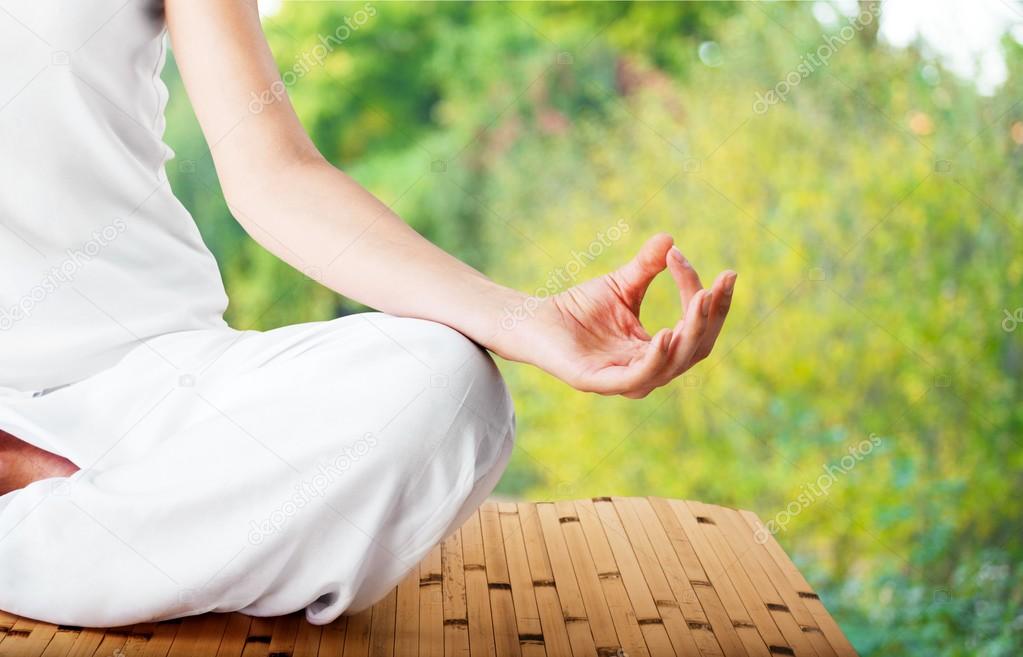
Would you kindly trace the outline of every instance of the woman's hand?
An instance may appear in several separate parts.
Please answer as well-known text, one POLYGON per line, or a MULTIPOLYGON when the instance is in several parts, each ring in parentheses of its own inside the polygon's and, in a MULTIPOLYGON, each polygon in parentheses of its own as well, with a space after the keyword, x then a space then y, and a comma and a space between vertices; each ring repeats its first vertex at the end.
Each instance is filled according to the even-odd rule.
POLYGON ((536 365, 580 390, 642 398, 686 371, 709 354, 721 330, 730 305, 736 274, 732 271, 721 272, 710 289, 704 289, 696 272, 666 234, 658 234, 648 240, 633 260, 616 271, 585 282, 538 302, 535 311, 509 328, 501 355, 536 365), (669 270, 678 288, 683 312, 674 328, 665 328, 650 336, 639 321, 640 306, 650 283, 665 267, 669 270))

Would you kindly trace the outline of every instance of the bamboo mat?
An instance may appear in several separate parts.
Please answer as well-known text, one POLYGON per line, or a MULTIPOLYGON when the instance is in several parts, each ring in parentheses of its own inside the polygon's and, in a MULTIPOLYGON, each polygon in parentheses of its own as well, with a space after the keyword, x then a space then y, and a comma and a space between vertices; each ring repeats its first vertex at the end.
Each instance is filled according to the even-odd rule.
POLYGON ((0 656, 24 657, 206 657, 405 656, 506 657, 781 656, 843 657, 856 654, 813 590, 754 514, 713 505, 658 498, 597 498, 553 503, 488 503, 431 553, 396 589, 372 608, 321 627, 307 624, 300 613, 278 618, 257 618, 234 614, 210 614, 173 621, 104 630, 48 625, 0 613, 0 656))

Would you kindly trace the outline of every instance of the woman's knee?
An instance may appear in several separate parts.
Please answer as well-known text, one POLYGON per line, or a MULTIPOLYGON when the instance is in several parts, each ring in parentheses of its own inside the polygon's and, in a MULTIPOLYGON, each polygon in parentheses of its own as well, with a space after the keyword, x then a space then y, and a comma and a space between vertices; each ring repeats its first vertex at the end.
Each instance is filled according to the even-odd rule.
POLYGON ((438 365, 430 384, 446 390, 451 397, 458 400, 473 420, 480 425, 479 430, 495 440, 505 440, 514 429, 514 407, 509 391, 501 373, 490 354, 484 349, 457 331, 444 325, 429 322, 433 334, 429 340, 438 365))
POLYGON ((444 394, 462 405, 481 422, 503 434, 514 426, 513 403, 501 373, 488 352, 459 332, 443 324, 425 320, 384 316, 394 323, 392 328, 399 341, 419 362, 427 371, 426 387, 430 391, 444 394))
MULTIPOLYGON (((368 432, 383 449, 373 449, 368 460, 385 455, 402 456, 391 461, 391 467, 403 467, 406 477, 412 479, 425 467, 428 479, 465 475, 465 468, 483 470, 501 466, 499 455, 505 443, 514 439, 514 408, 507 386, 489 353, 454 329, 433 321, 398 317, 380 313, 364 313, 326 324, 328 332, 316 356, 317 376, 307 378, 324 405, 340 394, 342 403, 330 404, 339 422, 352 426, 352 419, 361 417, 358 432, 368 432), (447 461, 447 467, 427 467, 427 462, 436 459, 447 461), (348 372, 342 387, 334 378, 339 369, 348 372), (336 368, 323 367, 323 362, 335 357, 340 359, 336 368), (355 350, 364 355, 353 361, 350 354, 355 350)), ((450 480, 449 489, 458 483, 450 480)), ((323 449, 335 449, 332 443, 323 449)))
MULTIPOLYGON (((445 325, 424 320, 404 319, 398 331, 421 358, 422 363, 429 371, 424 391, 424 403, 418 407, 429 417, 421 417, 426 459, 446 461, 446 466, 432 467, 423 464, 427 472, 436 477, 466 476, 470 472, 469 486, 475 486, 477 482, 494 479, 494 470, 503 470, 514 438, 515 423, 514 406, 504 379, 489 353, 457 331, 445 325), (460 462, 463 468, 453 467, 460 462)), ((466 483, 464 479, 459 482, 434 482, 450 489, 466 483)))

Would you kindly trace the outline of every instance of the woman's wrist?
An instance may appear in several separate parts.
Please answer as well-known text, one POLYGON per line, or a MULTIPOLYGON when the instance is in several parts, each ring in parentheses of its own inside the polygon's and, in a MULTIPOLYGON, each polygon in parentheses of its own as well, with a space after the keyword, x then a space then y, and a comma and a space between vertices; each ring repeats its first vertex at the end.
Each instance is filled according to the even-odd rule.
POLYGON ((518 323, 514 318, 521 313, 521 309, 528 303, 529 298, 522 292, 488 281, 489 285, 481 291, 474 314, 478 316, 479 328, 474 331, 475 335, 469 336, 486 348, 505 359, 524 362, 522 344, 516 329, 518 323))
POLYGON ((542 301, 517 290, 496 283, 481 275, 472 284, 474 293, 460 297, 464 300, 461 309, 456 315, 463 318, 463 325, 455 326, 471 339, 495 354, 507 360, 531 364, 530 349, 535 346, 535 340, 528 337, 534 323, 530 321, 542 301))
POLYGON ((489 310, 491 333, 480 343, 494 353, 506 360, 539 366, 544 350, 549 347, 552 324, 548 310, 549 300, 532 296, 503 287, 493 298, 498 302, 489 310))

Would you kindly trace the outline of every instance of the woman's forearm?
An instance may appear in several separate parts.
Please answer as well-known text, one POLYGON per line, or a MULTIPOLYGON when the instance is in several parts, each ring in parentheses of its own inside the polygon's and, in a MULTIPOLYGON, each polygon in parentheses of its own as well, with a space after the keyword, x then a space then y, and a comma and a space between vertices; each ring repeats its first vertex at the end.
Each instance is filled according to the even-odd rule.
POLYGON ((276 65, 262 32, 255 0, 240 2, 196 2, 168 0, 165 5, 175 56, 213 156, 217 172, 233 214, 253 238, 277 256, 341 294, 385 312, 443 322, 506 357, 516 357, 502 345, 506 337, 499 327, 503 307, 516 304, 521 295, 490 282, 486 277, 429 243, 362 187, 323 159, 302 127, 285 92, 252 110, 252 102, 268 90, 284 90, 276 65))
POLYGON ((669 382, 708 355, 721 329, 731 301, 735 272, 723 271, 708 290, 666 233, 653 235, 624 266, 530 304, 526 296, 497 284, 425 240, 383 204, 320 156, 294 111, 261 28, 256 1, 200 2, 165 0, 165 12, 177 62, 234 216, 266 249, 337 292, 382 311, 444 323, 506 358, 534 364, 580 390, 640 397, 669 382), (649 336, 639 319, 639 307, 652 279, 667 268, 675 280, 684 314, 674 327, 649 336))
POLYGON ((260 184, 244 183, 244 191, 233 195, 227 183, 228 201, 235 216, 252 237, 271 252, 338 293, 376 309, 396 315, 426 319, 449 325, 473 340, 507 358, 522 359, 512 347, 500 322, 507 311, 523 303, 525 295, 500 285, 423 238, 388 207, 344 173, 319 158, 297 160, 260 184))

